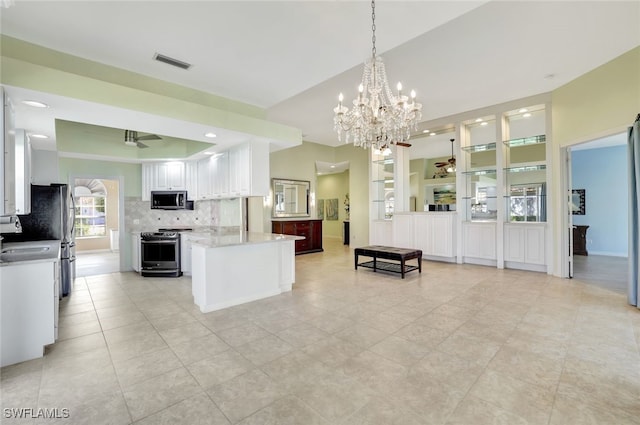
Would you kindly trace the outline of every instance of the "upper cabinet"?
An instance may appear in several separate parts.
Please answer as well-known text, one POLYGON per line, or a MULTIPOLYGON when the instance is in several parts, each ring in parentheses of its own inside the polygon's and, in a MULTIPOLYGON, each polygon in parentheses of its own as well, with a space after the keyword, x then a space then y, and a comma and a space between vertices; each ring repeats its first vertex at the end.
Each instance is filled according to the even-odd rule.
POLYGON ((171 162, 159 163, 155 164, 155 187, 151 190, 186 190, 185 162, 173 161, 171 162))
POLYGON ((235 147, 229 150, 229 195, 233 197, 242 196, 268 196, 270 188, 269 185, 269 147, 266 143, 250 142, 235 147))
POLYGON ((150 163, 142 163, 142 200, 146 201, 150 200, 150 192, 158 190, 186 190, 187 185, 186 180, 185 163, 178 161, 170 161, 172 162, 150 163))
POLYGON ((249 142, 230 149, 202 159, 197 161, 150 163, 142 165, 142 199, 147 201, 151 190, 187 190, 189 200, 201 200, 258 196, 269 196, 269 147, 267 143, 249 142))
POLYGON ((30 140, 24 129, 15 129, 15 183, 16 181, 15 198, 16 214, 24 215, 31 213, 31 185, 32 181, 31 174, 31 145, 30 140))
POLYGON ((0 216, 12 215, 16 214, 16 181, 15 146, 14 115, 12 105, 1 86, 0 88, 0 96, 2 99, 2 107, 3 111, 0 115, 0 137, 2 137, 3 154, 0 163, 0 176, 2 176, 2 184, 0 184, 0 216))

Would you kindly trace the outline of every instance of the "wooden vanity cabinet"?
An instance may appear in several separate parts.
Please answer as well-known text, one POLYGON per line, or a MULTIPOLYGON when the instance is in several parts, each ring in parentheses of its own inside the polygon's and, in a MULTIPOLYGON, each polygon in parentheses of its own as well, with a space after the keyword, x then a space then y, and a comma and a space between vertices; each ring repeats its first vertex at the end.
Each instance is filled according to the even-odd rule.
POLYGON ((296 255, 323 251, 322 242, 322 220, 310 220, 276 220, 272 221, 272 233, 302 236, 306 239, 295 241, 295 251, 296 255))

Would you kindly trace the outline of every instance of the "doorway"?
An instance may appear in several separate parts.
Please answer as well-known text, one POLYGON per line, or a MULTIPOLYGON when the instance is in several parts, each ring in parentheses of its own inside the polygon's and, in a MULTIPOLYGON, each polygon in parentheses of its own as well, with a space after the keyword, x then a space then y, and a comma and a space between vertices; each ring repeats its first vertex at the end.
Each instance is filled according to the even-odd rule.
POLYGON ((570 245, 573 255, 573 278, 593 284, 601 288, 626 294, 628 255, 628 175, 626 133, 621 133, 585 143, 569 147, 568 173, 570 173, 571 207, 572 240, 570 245))
POLYGON ((76 177, 72 181, 73 190, 75 201, 75 231, 76 253, 76 276, 81 277, 120 272, 120 224, 121 220, 120 209, 121 190, 119 178, 76 177))

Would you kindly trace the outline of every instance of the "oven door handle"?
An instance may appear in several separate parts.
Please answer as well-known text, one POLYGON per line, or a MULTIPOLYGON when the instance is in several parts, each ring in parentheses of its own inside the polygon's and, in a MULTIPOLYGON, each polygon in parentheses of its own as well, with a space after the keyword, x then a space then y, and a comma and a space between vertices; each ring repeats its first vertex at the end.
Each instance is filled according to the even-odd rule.
POLYGON ((141 243, 144 244, 176 244, 177 242, 177 240, 142 240, 141 243))

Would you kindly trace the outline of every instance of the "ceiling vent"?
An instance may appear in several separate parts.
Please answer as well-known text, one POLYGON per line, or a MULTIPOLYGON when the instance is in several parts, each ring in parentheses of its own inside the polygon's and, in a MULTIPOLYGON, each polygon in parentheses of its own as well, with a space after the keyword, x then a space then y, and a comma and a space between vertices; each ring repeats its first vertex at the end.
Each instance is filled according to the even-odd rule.
POLYGON ((160 62, 162 62, 185 70, 189 69, 192 65, 188 63, 169 57, 158 53, 154 54, 154 59, 160 62))

